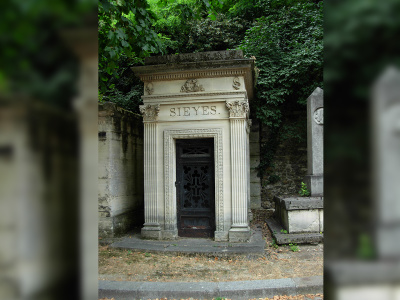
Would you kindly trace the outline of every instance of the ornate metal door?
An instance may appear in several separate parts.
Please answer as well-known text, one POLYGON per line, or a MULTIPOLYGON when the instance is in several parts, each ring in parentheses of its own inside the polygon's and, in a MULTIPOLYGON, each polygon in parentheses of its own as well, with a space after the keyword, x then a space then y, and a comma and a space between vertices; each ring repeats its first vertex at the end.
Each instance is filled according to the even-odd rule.
POLYGON ((176 183, 177 193, 177 203, 178 235, 184 237, 213 237, 215 229, 215 190, 214 185, 215 181, 214 176, 214 154, 213 139, 184 139, 176 141, 177 165, 176 183))

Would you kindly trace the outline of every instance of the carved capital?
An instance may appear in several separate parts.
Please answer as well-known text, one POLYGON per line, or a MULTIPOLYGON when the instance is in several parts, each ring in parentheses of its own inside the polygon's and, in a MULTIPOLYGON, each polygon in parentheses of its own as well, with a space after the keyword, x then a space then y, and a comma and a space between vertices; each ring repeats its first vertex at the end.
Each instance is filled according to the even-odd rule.
POLYGON ((143 116, 144 121, 156 121, 156 119, 159 114, 160 108, 160 104, 153 105, 147 104, 149 105, 142 105, 138 108, 140 108, 140 111, 143 116))
POLYGON ((249 112, 249 106, 247 101, 232 101, 234 102, 227 101, 226 103, 226 107, 228 108, 230 115, 231 119, 233 117, 245 118, 246 117, 248 112, 249 112))
POLYGON ((194 92, 204 91, 204 90, 203 86, 198 84, 197 81, 197 79, 188 79, 185 83, 181 88, 181 92, 187 92, 185 93, 194 92))

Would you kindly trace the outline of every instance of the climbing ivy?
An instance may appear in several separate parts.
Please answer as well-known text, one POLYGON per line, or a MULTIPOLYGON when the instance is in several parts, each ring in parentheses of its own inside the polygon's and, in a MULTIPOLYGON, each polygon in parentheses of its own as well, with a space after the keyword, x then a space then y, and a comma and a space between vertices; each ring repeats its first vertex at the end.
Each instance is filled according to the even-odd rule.
POLYGON ((240 46, 248 57, 255 58, 259 74, 257 80, 255 100, 252 107, 253 112, 263 125, 268 127, 268 144, 263 152, 259 169, 264 171, 271 167, 276 148, 280 141, 290 139, 296 142, 303 142, 305 126, 282 127, 286 112, 297 110, 305 110, 306 100, 316 87, 323 87, 322 76, 323 46, 322 3, 304 2, 293 3, 289 5, 284 1, 264 0, 264 9, 268 14, 257 18, 253 26, 247 30, 246 35, 240 46))

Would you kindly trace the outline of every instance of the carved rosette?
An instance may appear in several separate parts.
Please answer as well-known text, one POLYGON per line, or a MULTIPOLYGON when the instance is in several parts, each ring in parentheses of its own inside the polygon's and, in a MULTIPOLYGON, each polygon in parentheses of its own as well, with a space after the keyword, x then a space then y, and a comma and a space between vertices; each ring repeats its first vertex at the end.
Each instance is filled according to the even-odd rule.
POLYGON ((204 91, 204 90, 203 86, 198 84, 197 81, 197 79, 188 79, 185 83, 181 88, 181 92, 187 92, 185 93, 194 92, 204 91))
POLYGON ((230 115, 231 119, 232 117, 239 118, 246 118, 247 114, 249 111, 249 106, 247 101, 236 101, 232 102, 228 101, 226 103, 226 107, 228 108, 230 115))
POLYGON ((156 119, 159 114, 160 108, 160 104, 153 105, 147 104, 149 105, 142 105, 138 108, 140 108, 140 111, 143 116, 143 120, 146 121, 156 121, 156 119))

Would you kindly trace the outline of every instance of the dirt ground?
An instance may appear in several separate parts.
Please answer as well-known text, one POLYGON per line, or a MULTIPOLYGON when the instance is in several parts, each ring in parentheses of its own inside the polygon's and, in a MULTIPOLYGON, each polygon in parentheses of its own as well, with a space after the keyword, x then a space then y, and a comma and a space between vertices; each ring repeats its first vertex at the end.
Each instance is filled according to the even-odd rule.
MULTIPOLYGON (((274 244, 269 229, 264 221, 270 212, 265 210, 253 211, 254 218, 250 225, 254 228, 262 228, 264 238, 266 242, 264 257, 250 258, 242 256, 229 257, 225 258, 209 257, 205 255, 185 256, 179 256, 162 253, 150 253, 116 249, 105 246, 99 246, 99 280, 125 281, 182 282, 196 282, 205 281, 209 282, 255 280, 313 276, 323 274, 323 245, 306 245, 278 246, 274 244)), ((271 298, 274 299, 314 299, 306 298, 301 298, 271 298)))

